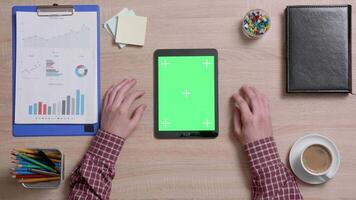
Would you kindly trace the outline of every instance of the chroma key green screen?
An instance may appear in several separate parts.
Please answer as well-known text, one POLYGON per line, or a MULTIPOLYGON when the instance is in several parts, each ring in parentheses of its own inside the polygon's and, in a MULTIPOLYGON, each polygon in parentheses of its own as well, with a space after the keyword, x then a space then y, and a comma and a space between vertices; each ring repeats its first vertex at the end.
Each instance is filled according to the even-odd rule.
POLYGON ((159 56, 158 60, 158 127, 159 131, 211 131, 215 130, 215 109, 214 62, 214 56, 159 56))

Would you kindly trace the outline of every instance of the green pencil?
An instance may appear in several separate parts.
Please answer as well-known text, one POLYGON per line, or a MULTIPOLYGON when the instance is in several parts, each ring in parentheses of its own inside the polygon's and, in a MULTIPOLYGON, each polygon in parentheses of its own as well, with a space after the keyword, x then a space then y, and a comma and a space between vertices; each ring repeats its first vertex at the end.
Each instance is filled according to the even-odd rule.
POLYGON ((57 171, 54 169, 42 163, 37 161, 22 154, 23 153, 16 152, 16 156, 17 155, 22 158, 30 162, 39 166, 43 168, 51 171, 56 173, 57 171))

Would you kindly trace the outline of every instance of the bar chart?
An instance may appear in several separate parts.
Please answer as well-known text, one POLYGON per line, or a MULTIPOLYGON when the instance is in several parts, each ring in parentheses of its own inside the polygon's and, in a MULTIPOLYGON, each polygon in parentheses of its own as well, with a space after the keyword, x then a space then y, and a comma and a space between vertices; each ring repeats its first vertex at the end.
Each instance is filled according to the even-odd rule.
POLYGON ((62 99, 56 102, 46 103, 42 101, 39 101, 32 104, 28 106, 28 114, 31 115, 73 115, 84 115, 85 113, 85 95, 81 93, 81 92, 78 88, 75 92, 75 95, 69 95, 62 99))

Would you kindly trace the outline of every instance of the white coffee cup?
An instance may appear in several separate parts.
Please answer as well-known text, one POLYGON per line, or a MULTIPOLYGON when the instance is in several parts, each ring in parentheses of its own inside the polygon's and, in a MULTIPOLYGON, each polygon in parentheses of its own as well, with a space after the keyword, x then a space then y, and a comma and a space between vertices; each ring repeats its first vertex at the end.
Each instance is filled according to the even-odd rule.
POLYGON ((302 153, 300 155, 300 161, 301 165, 305 172, 311 175, 316 176, 323 176, 327 174, 329 172, 333 162, 333 155, 328 147, 322 144, 318 143, 314 143, 309 145, 303 149, 302 153), (324 165, 326 166, 320 166, 320 168, 323 167, 323 169, 311 169, 312 166, 308 166, 308 164, 304 162, 306 161, 304 160, 309 159, 309 163, 311 161, 314 156, 313 162, 314 160, 314 166, 315 168, 319 161, 320 164, 320 165, 324 165), (327 162, 326 164, 320 162, 327 162), (309 153, 306 156, 305 153, 309 153), (310 158, 305 158, 307 156, 310 158), (325 158, 320 158, 323 157, 325 158))

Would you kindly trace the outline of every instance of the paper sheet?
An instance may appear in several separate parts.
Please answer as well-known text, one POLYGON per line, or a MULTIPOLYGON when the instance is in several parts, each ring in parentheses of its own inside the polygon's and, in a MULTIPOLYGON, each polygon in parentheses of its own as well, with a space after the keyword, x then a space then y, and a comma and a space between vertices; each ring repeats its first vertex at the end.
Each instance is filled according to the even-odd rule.
MULTIPOLYGON (((115 41, 117 29, 117 24, 118 16, 135 16, 135 12, 132 10, 127 9, 129 8, 123 8, 118 14, 114 16, 110 19, 104 23, 104 27, 107 31, 115 41)), ((118 45, 121 48, 123 48, 127 45, 119 42, 118 45)))
POLYGON ((17 23, 16 80, 15 119, 15 123, 45 123, 78 124, 94 123, 98 122, 97 77, 97 17, 95 12, 75 12, 73 16, 38 17, 36 12, 18 12, 16 17, 17 23))
POLYGON ((118 43, 123 43, 127 44, 143 46, 145 41, 146 27, 147 21, 147 17, 135 16, 118 16, 116 39, 115 41, 118 43))

